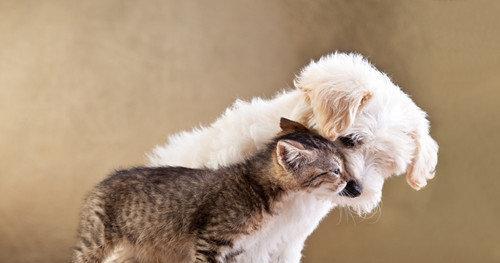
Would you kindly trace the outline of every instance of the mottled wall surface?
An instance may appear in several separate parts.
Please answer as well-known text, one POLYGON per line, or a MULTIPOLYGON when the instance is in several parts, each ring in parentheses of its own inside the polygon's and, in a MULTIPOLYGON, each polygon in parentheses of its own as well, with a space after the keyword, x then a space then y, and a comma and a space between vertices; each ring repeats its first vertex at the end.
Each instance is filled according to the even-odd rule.
POLYGON ((369 218, 361 219, 336 210, 321 225, 307 243, 304 262, 485 262, 500 261, 500 210, 499 155, 500 53, 500 1, 234 1, 3 1, 0 7, 0 262, 66 262, 73 244, 79 206, 84 193, 113 168, 145 163, 144 153, 176 131, 211 122, 236 98, 249 99, 255 96, 269 97, 279 90, 291 86, 293 77, 306 62, 332 50, 357 51, 366 55, 409 93, 420 106, 429 112, 432 123, 432 134, 440 144, 440 159, 437 176, 426 189, 416 192, 407 187, 403 178, 394 178, 387 182, 380 211, 369 218))

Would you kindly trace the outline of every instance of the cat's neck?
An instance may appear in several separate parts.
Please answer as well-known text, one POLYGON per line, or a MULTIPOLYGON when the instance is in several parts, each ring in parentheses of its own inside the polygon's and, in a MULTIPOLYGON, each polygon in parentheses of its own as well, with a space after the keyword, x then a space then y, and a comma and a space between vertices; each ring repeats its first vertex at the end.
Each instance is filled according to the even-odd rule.
POLYGON ((223 168, 224 173, 228 173, 232 177, 236 176, 238 178, 255 192, 261 199, 267 203, 270 202, 275 202, 281 200, 281 197, 289 191, 286 184, 283 180, 279 180, 283 172, 278 165, 275 159, 273 146, 269 144, 269 146, 255 154, 255 155, 243 162, 223 168))

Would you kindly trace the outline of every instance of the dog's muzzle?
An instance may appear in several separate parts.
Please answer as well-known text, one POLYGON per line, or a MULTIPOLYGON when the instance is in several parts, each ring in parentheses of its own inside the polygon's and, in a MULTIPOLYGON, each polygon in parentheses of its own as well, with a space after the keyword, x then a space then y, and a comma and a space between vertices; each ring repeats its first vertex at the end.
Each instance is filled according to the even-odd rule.
POLYGON ((346 187, 341 191, 339 195, 349 197, 358 197, 362 192, 362 188, 360 184, 356 181, 354 180, 350 180, 349 182, 348 180, 346 187))

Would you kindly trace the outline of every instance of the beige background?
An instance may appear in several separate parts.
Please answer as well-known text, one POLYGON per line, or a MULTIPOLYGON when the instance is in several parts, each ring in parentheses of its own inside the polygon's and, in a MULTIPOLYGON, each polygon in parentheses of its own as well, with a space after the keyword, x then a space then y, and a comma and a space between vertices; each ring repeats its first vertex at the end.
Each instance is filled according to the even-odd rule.
POLYGON ((336 210, 327 218, 307 243, 304 262, 500 262, 500 227, 499 138, 500 122, 498 106, 500 102, 500 1, 166 1, 1 1, 0 8, 0 262, 66 262, 73 244, 78 210, 83 194, 94 184, 114 168, 140 164, 145 161, 144 153, 176 131, 211 122, 236 98, 269 97, 280 89, 291 85, 294 74, 309 60, 334 50, 357 51, 366 55, 379 67, 387 72, 430 114, 433 135, 441 145, 438 176, 426 189, 416 193, 407 186, 402 178, 394 178, 386 183, 381 211, 364 220, 336 210))

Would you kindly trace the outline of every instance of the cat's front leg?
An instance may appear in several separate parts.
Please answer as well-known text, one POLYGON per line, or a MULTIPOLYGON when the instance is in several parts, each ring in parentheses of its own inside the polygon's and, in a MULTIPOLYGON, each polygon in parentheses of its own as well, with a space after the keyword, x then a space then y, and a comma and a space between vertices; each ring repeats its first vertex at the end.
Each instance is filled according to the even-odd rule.
POLYGON ((215 251, 201 250, 197 250, 195 253, 194 263, 219 263, 221 262, 217 260, 217 252, 215 251))
POLYGON ((222 263, 222 261, 218 260, 218 259, 220 255, 220 246, 214 243, 211 239, 207 238, 199 238, 196 242, 195 247, 195 251, 194 262, 197 263, 222 263))

